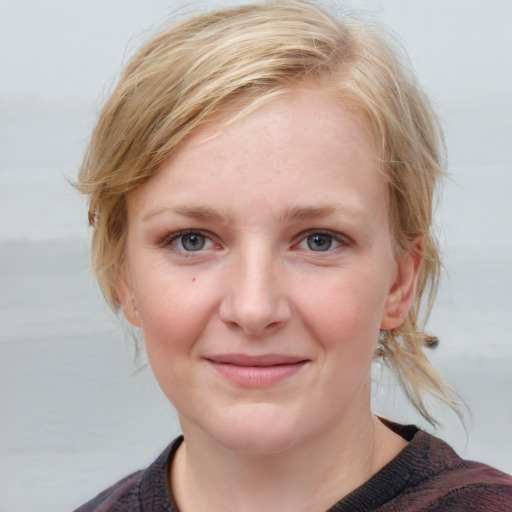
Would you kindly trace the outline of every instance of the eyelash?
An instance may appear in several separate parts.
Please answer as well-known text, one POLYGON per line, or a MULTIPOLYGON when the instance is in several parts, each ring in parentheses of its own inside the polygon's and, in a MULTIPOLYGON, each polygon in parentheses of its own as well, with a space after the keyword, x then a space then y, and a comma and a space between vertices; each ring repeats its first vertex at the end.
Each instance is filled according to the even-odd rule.
POLYGON ((335 250, 340 247, 346 247, 350 245, 350 242, 347 237, 339 233, 328 230, 315 229, 302 233, 301 233, 299 242, 295 245, 297 246, 307 242, 310 237, 316 236, 320 236, 329 237, 333 243, 337 243, 339 246, 332 248, 330 246, 324 251, 315 251, 309 248, 309 252, 315 253, 324 252, 331 252, 335 250))
MULTIPOLYGON (((305 250, 312 253, 331 252, 340 247, 350 246, 350 240, 345 236, 335 232, 327 230, 313 229, 302 233, 297 237, 299 241, 292 246, 296 248, 303 243, 307 243, 308 239, 313 236, 320 236, 329 237, 332 242, 339 244, 337 247, 331 248, 330 244, 326 250, 315 251, 310 248, 305 250)), ((204 248, 202 247, 196 251, 182 248, 174 246, 174 242, 188 235, 197 235, 205 239, 205 244, 209 242, 213 244, 211 236, 200 230, 188 229, 169 234, 158 244, 162 247, 168 247, 170 246, 181 254, 191 255, 195 252, 199 253, 204 251, 204 248)), ((183 240, 181 244, 183 248, 183 240)))
POLYGON ((167 247, 171 246, 175 249, 181 253, 188 253, 201 252, 203 248, 196 251, 188 250, 179 248, 174 246, 173 243, 184 237, 188 235, 197 235, 204 238, 206 242, 207 240, 213 243, 210 236, 199 230, 188 229, 169 234, 161 241, 159 245, 163 247, 167 247))

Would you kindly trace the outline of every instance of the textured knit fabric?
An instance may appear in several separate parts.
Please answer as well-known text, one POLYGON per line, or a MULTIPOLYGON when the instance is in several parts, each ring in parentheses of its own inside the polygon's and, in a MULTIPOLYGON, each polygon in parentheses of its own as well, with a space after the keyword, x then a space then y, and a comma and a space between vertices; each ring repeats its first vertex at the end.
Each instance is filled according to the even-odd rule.
MULTIPOLYGON (((483 464, 462 460, 446 443, 412 426, 401 426, 385 422, 410 443, 389 463, 365 483, 330 508, 328 512, 491 512, 512 512, 512 477, 483 464)), ((134 473, 103 492, 74 512, 180 512, 170 493, 167 475, 170 463, 183 438, 179 437, 169 446, 147 470, 134 473)))

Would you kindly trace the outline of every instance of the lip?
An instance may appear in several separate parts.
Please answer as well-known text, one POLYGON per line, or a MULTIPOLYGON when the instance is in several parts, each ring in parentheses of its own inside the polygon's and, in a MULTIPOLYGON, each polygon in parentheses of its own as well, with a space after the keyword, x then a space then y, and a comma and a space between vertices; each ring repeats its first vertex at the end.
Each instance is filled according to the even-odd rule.
POLYGON ((291 377, 297 373, 308 363, 308 359, 302 357, 277 354, 252 355, 242 354, 221 354, 205 358, 212 368, 225 378, 239 386, 252 388, 267 387, 278 383, 291 377))

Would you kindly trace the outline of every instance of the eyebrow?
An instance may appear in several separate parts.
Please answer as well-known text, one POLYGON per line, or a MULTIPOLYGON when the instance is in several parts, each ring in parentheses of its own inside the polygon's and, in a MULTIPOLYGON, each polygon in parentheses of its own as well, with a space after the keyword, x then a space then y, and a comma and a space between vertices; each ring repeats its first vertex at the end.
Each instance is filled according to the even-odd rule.
POLYGON ((367 217, 366 213, 358 209, 343 205, 322 205, 318 206, 313 206, 295 207, 284 211, 280 217, 281 220, 288 221, 297 221, 321 218, 340 212, 347 215, 365 218, 367 217))
POLYGON ((211 208, 203 206, 193 207, 181 206, 177 205, 175 206, 167 206, 158 208, 150 211, 143 218, 144 222, 157 215, 168 212, 173 213, 188 218, 199 220, 214 220, 220 222, 230 222, 233 218, 229 215, 224 215, 211 208))
MULTIPOLYGON (((279 215, 279 221, 301 221, 326 217, 340 212, 344 214, 367 219, 366 213, 358 209, 343 205, 329 205, 311 206, 304 206, 289 208, 279 215)), ((183 217, 199 220, 212 220, 225 223, 233 223, 233 219, 232 215, 225 213, 221 213, 214 209, 204 206, 195 206, 191 207, 187 206, 176 205, 160 207, 150 211, 143 218, 144 223, 151 218, 162 213, 171 213, 179 215, 183 217)))

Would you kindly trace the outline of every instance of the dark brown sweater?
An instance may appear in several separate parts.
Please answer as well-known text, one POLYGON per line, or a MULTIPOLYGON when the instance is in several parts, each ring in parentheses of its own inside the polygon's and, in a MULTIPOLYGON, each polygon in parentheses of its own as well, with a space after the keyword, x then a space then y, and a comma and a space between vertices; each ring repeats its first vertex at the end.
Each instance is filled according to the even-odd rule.
MULTIPOLYGON (((412 426, 389 425, 409 442, 402 452, 370 479, 330 508, 330 512, 478 512, 482 511, 497 512, 512 512, 512 477, 483 464, 463 460, 444 442, 412 426)), ((169 465, 183 438, 179 437, 168 447, 148 469, 130 475, 79 508, 74 512, 180 512, 170 492, 167 476, 169 465)))

